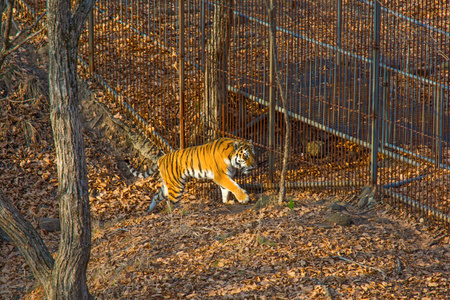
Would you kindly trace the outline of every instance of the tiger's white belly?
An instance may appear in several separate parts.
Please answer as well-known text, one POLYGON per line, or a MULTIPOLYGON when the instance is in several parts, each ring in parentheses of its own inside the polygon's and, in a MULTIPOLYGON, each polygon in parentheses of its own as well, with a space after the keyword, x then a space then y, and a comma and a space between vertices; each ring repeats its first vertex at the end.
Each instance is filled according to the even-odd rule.
POLYGON ((190 173, 189 176, 199 179, 214 179, 214 173, 212 171, 208 170, 204 170, 200 171, 198 170, 194 170, 193 173, 190 173))

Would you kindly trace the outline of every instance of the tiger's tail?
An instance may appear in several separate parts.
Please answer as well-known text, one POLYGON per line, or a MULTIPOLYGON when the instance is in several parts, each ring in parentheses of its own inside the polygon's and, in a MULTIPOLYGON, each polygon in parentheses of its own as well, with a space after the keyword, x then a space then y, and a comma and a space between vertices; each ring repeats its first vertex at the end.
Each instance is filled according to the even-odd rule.
POLYGON ((128 159, 123 160, 126 164, 131 174, 136 177, 141 178, 146 178, 153 175, 154 174, 158 171, 158 165, 156 164, 151 168, 148 170, 144 172, 139 171, 133 167, 128 159))

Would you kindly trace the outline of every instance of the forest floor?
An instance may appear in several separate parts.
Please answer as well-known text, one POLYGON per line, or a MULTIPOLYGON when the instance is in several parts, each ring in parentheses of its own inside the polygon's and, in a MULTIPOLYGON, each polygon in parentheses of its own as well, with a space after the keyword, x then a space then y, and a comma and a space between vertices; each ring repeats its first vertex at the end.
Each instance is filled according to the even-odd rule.
MULTIPOLYGON (((107 113, 99 104, 106 96, 94 84, 90 84, 93 99, 83 102, 85 144, 89 175, 92 227, 92 251, 87 273, 90 292, 98 299, 450 299, 450 240, 447 233, 419 219, 415 219, 386 203, 381 203, 369 210, 360 211, 350 200, 356 192, 344 194, 313 191, 296 191, 288 195, 289 203, 259 208, 254 205, 260 194, 251 194, 250 205, 223 205, 219 199, 201 196, 193 184, 188 188, 177 210, 172 214, 165 212, 163 203, 151 214, 145 212, 160 184, 156 178, 134 179, 126 170, 122 159, 136 157, 135 150, 127 150, 130 145, 115 126, 122 127, 123 119, 119 113, 107 113), (336 224, 338 218, 344 219, 345 226, 336 224)), ((11 57, 7 70, 0 82, 0 187, 4 193, 35 226, 52 253, 57 252, 59 231, 43 227, 46 220, 58 218, 58 205, 55 195, 57 179, 47 92, 45 56, 36 57, 31 48, 25 47, 11 57)), ((40 294, 33 276, 24 259, 13 243, 4 235, 0 240, 0 299, 38 299, 40 294)))

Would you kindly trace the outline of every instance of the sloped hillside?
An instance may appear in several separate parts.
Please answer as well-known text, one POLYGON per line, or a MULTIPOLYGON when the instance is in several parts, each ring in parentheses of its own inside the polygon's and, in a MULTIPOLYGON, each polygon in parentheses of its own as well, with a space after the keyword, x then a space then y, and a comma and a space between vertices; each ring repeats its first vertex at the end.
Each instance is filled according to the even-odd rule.
MULTIPOLYGON (((311 191, 296 192, 289 195, 290 202, 283 206, 273 206, 257 209, 253 205, 261 195, 252 194, 252 203, 248 205, 224 205, 212 196, 199 196, 193 183, 189 186, 178 210, 172 215, 165 212, 163 204, 159 205, 154 215, 145 212, 159 184, 156 178, 136 180, 130 176, 123 164, 123 158, 136 158, 136 151, 132 150, 134 132, 125 127, 123 118, 117 112, 107 113, 98 103, 106 96, 91 83, 95 101, 85 101, 85 140, 90 187, 93 227, 91 260, 88 271, 88 284, 91 292, 97 299, 447 299, 450 280, 450 241, 447 233, 401 214, 390 206, 380 204, 368 211, 360 211, 351 205, 352 194, 337 195, 311 191)), ((43 223, 50 218, 58 219, 58 207, 55 197, 56 185, 55 158, 46 92, 45 61, 24 47, 11 61, 0 82, 0 185, 3 192, 35 226, 52 252, 56 252, 60 232, 43 229, 43 223)), ((24 259, 6 236, 0 239, 0 299, 38 299, 41 294, 24 259)), ((148 147, 149 153, 155 154, 154 148, 148 147)))

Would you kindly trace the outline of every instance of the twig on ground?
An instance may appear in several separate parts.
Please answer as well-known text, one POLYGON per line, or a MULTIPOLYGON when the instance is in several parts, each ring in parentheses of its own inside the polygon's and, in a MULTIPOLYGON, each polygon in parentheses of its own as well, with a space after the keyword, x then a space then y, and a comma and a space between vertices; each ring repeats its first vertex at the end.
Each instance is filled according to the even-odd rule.
POLYGON ((337 255, 338 256, 333 256, 331 257, 337 258, 343 260, 347 262, 353 263, 362 267, 369 269, 375 270, 379 272, 385 277, 386 277, 386 275, 384 271, 378 268, 373 267, 362 264, 350 259, 337 255))
POLYGON ((320 285, 324 289, 326 296, 330 298, 332 300, 334 299, 333 294, 331 292, 330 288, 328 288, 328 286, 322 282, 315 278, 312 278, 315 280, 316 284, 320 285))
POLYGON ((400 275, 401 275, 403 270, 403 266, 402 262, 397 255, 396 259, 397 265, 397 274, 400 275))
POLYGON ((428 246, 429 247, 430 247, 438 243, 443 239, 444 239, 444 238, 449 236, 448 232, 447 234, 442 235, 437 237, 432 240, 428 246))

